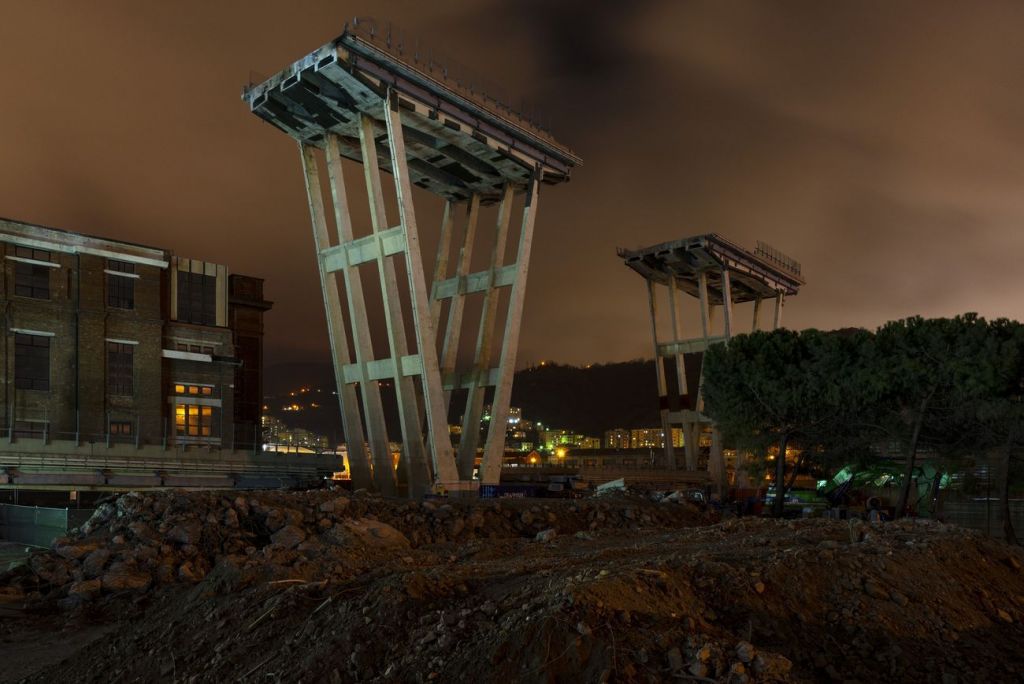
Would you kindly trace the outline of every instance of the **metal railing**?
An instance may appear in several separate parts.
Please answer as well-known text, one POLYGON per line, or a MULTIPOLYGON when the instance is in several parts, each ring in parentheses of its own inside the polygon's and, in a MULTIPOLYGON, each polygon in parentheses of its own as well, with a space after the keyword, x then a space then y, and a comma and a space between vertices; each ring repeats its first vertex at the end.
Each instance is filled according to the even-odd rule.
POLYGON ((555 142, 550 130, 550 122, 542 112, 524 98, 515 98, 493 81, 460 64, 444 54, 421 44, 418 39, 411 38, 403 31, 390 22, 380 22, 370 17, 356 17, 346 25, 345 33, 356 37, 391 56, 414 67, 459 95, 485 108, 499 111, 512 117, 549 141, 555 142))
POLYGON ((757 241, 754 253, 757 256, 778 266, 783 269, 798 276, 801 276, 801 264, 797 261, 775 248, 762 241, 757 241))

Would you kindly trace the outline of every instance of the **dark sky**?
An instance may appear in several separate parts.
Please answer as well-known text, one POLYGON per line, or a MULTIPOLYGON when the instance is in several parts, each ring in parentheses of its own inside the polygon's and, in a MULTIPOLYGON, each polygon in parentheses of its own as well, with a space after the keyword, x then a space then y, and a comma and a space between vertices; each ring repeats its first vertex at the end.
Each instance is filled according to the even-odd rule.
MULTIPOLYGON (((238 96, 251 71, 270 75, 334 37, 354 14, 387 19, 543 107, 555 134, 584 158, 571 183, 542 192, 522 335, 520 365, 545 358, 577 363, 651 356, 643 281, 617 259, 615 246, 636 247, 713 230, 746 246, 764 239, 802 262, 808 285, 785 309, 789 327, 871 326, 911 314, 938 316, 973 310, 987 316, 1022 317, 1024 237, 1024 4, 1013 2, 599 2, 592 0, 461 0, 457 2, 60 2, 0 0, 0 216, 171 248, 176 254, 225 263, 232 271, 262 276, 276 305, 267 320, 268 362, 326 357, 326 336, 302 181, 295 142, 251 115, 238 96)), ((429 233, 439 217, 438 202, 418 196, 420 228, 429 233)))

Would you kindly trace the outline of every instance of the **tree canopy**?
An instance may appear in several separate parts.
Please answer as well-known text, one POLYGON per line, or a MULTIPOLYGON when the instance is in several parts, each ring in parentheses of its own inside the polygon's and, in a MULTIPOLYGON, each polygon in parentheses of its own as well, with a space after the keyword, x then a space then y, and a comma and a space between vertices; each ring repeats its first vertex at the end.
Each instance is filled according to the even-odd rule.
MULTIPOLYGON (((800 445, 805 457, 825 466, 824 459, 850 459, 878 453, 877 444, 897 444, 905 463, 901 494, 896 505, 898 515, 905 512, 919 449, 922 445, 952 461, 977 449, 1024 445, 1024 415, 1021 378, 1024 373, 1024 328, 1017 322, 1001 319, 989 322, 973 313, 949 318, 928 319, 914 317, 888 323, 876 331, 842 330, 829 332, 780 330, 739 335, 706 351, 704 363, 705 412, 717 423, 725 438, 739 449, 768 456, 769 446, 777 446, 779 457, 775 462, 776 512, 782 514, 786 447, 800 445)), ((1011 460, 1007 460, 1006 471, 1012 474, 1011 460)))

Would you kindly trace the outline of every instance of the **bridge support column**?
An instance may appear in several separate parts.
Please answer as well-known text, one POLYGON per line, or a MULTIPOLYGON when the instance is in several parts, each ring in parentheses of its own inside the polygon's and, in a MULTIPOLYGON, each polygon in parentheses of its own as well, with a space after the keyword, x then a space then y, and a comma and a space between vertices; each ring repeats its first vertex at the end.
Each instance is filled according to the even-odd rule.
POLYGON ((410 496, 420 496, 435 487, 450 491, 472 491, 478 486, 473 477, 486 389, 495 388, 480 472, 480 482, 499 483, 515 363, 541 175, 537 170, 525 188, 507 182, 501 192, 489 269, 476 273, 469 272, 482 198, 474 191, 465 202, 465 227, 460 240, 455 239, 460 204, 450 199, 445 204, 434 271, 428 287, 415 212, 401 115, 397 98, 390 94, 380 120, 363 111, 359 115, 359 144, 372 228, 366 237, 356 237, 343 173, 342 152, 355 142, 327 130, 324 135, 324 154, 337 237, 331 237, 317 150, 306 142, 300 145, 337 386, 354 484, 392 495, 406 482, 410 496), (387 333, 387 351, 382 357, 374 352, 360 265, 376 268, 387 333), (467 297, 480 294, 484 299, 472 369, 464 373, 456 371, 467 297), (447 415, 453 389, 468 390, 461 445, 457 460, 449 435, 447 415), (380 381, 394 383, 402 438, 390 436, 385 423, 380 381), (504 264, 509 228, 519 197, 523 198, 515 263, 504 264), (397 222, 389 221, 380 168, 391 173, 398 210, 397 222), (510 290, 502 337, 497 339, 502 287, 510 290), (401 477, 396 479, 389 443, 401 441, 401 477), (339 290, 338 273, 344 286, 344 302, 339 290), (456 258, 451 259, 452 244, 459 245, 456 258), (445 316, 444 300, 450 300, 445 316), (444 325, 443 340, 437 337, 444 325))

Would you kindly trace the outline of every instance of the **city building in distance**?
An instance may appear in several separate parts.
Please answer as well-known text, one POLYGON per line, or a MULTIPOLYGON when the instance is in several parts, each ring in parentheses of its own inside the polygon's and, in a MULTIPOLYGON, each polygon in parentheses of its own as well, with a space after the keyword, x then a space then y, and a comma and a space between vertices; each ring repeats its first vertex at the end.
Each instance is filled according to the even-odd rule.
POLYGON ((0 434, 9 439, 30 438, 83 442, 214 446, 232 449, 252 449, 261 434, 263 313, 272 305, 263 298, 262 279, 229 273, 227 266, 174 256, 169 250, 0 219, 0 254, 4 258, 0 294, 5 313, 4 342, 0 349, 4 375, 3 393, 0 397, 0 434))

